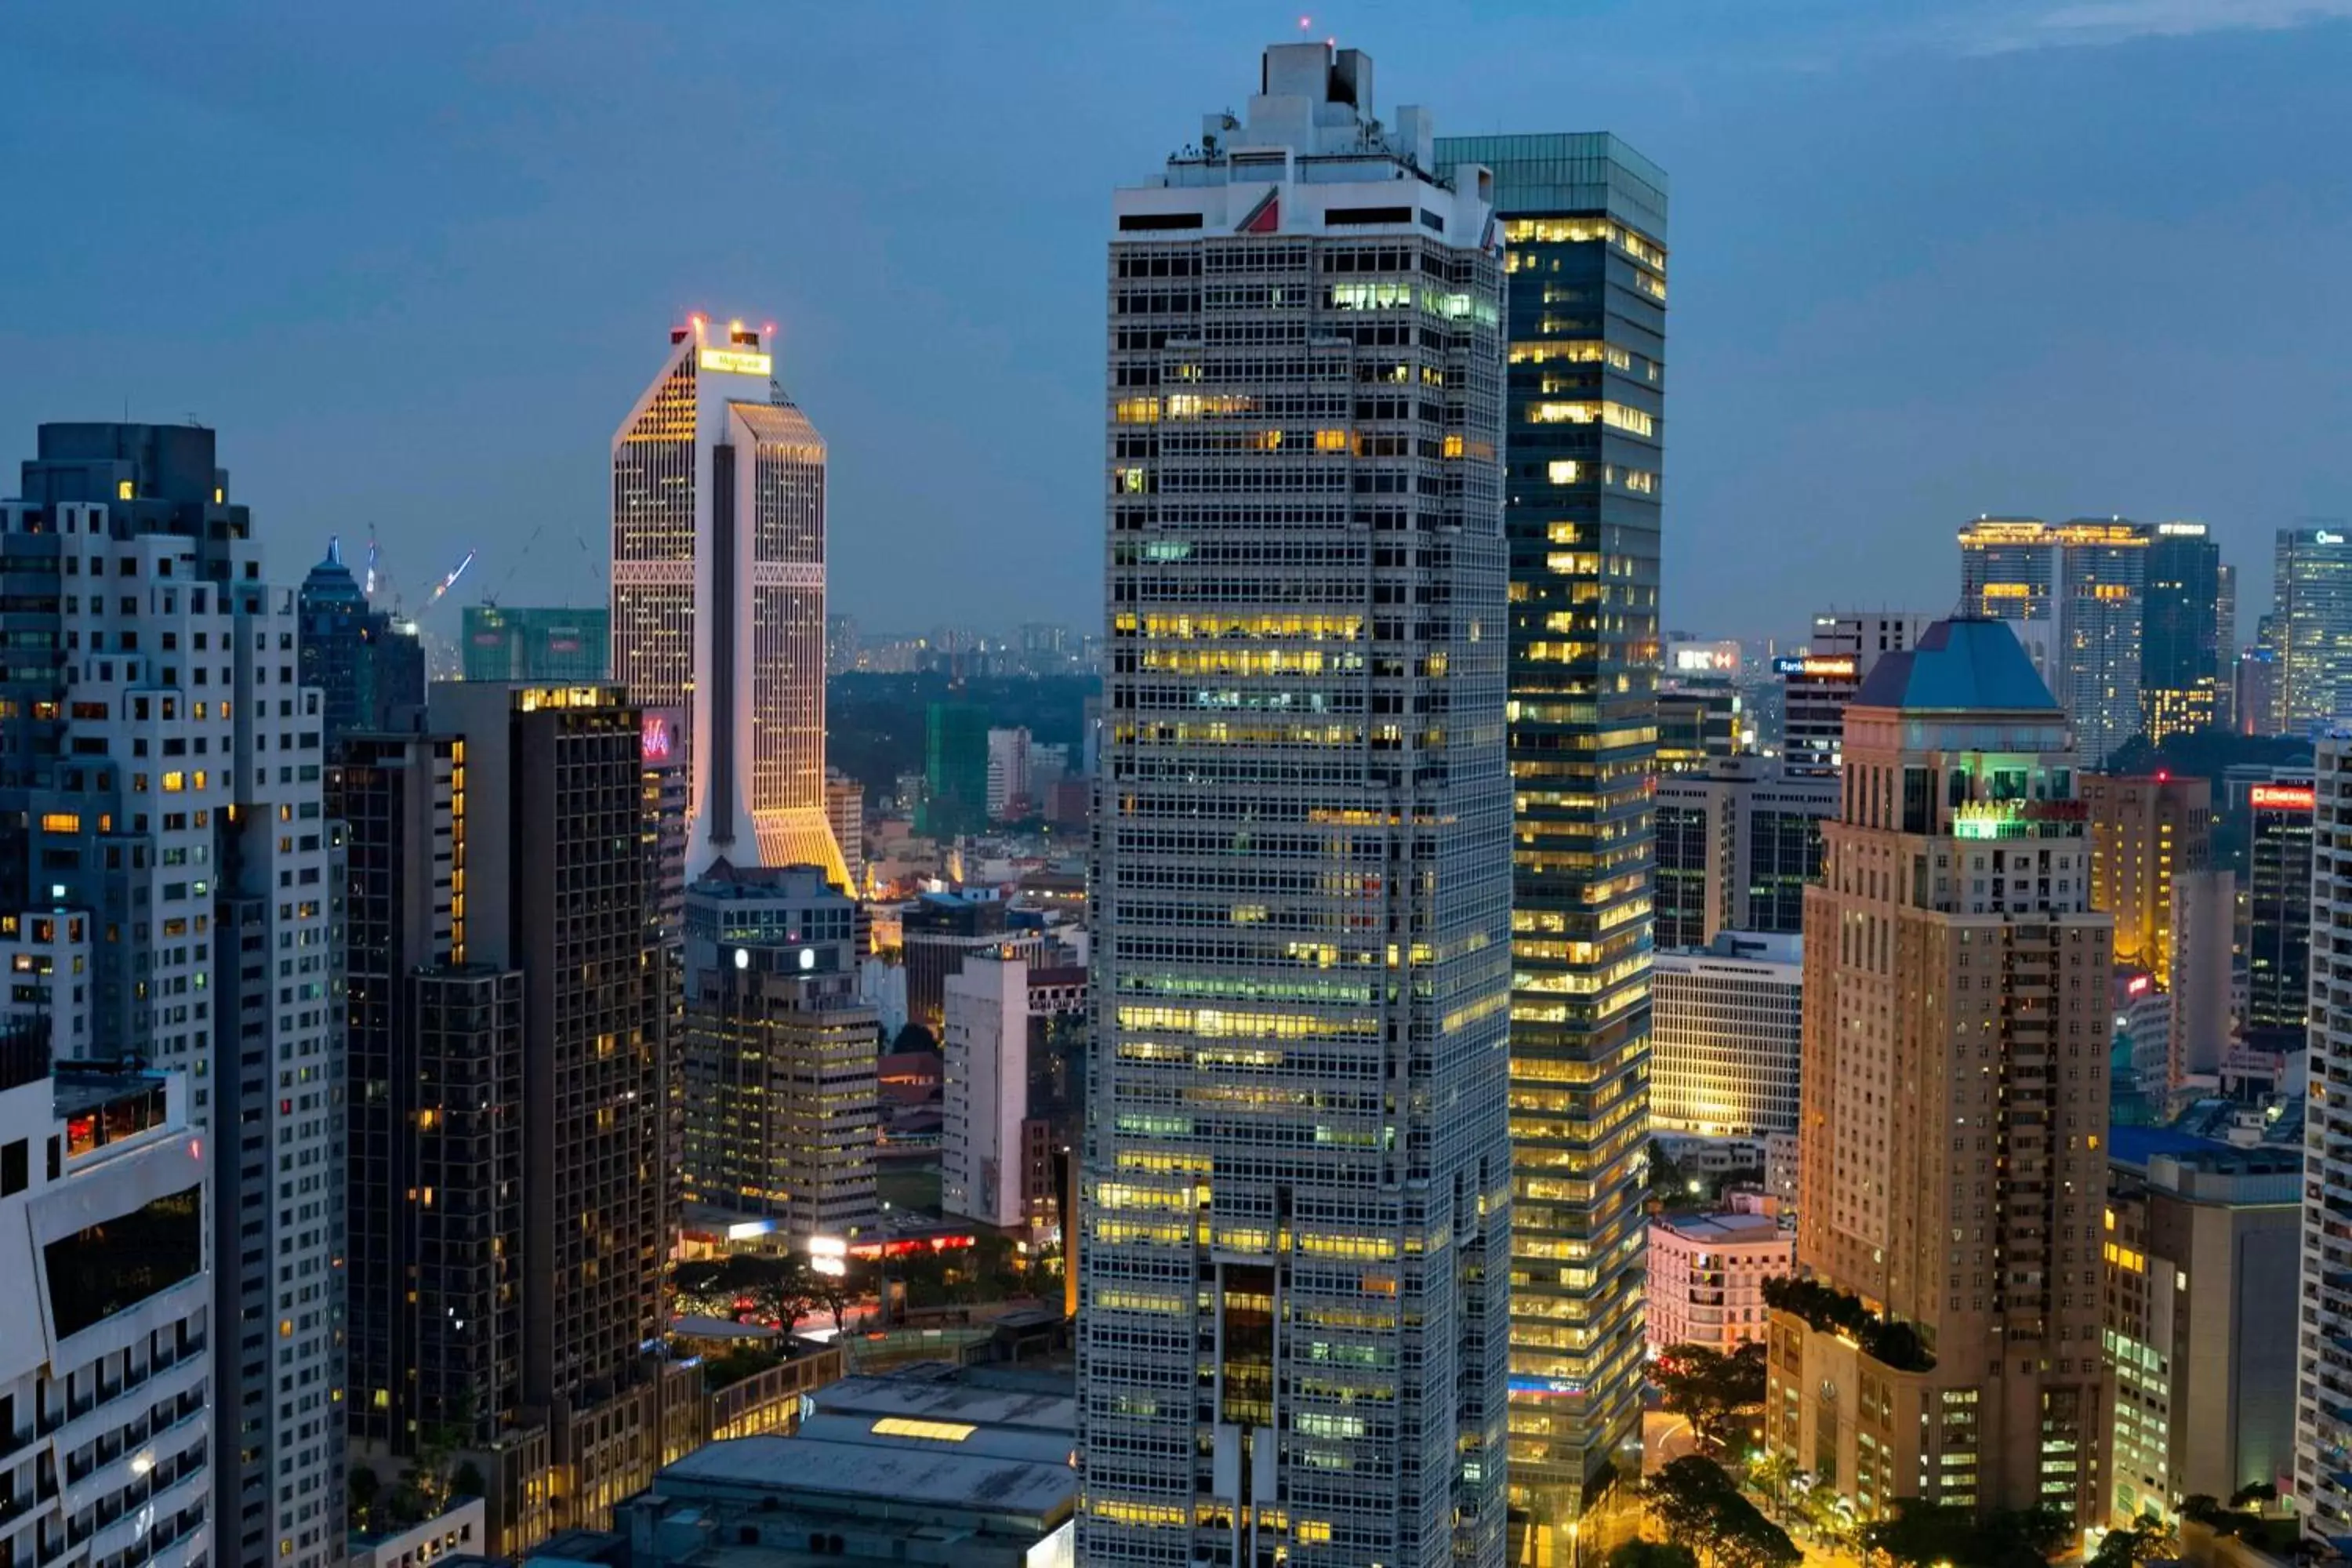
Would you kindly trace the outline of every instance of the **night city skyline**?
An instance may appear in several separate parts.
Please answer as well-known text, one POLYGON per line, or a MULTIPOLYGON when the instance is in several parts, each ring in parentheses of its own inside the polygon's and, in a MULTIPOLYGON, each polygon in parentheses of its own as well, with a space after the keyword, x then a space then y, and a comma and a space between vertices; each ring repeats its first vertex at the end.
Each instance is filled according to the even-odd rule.
MULTIPOLYGON (((383 535, 386 569, 410 605, 469 548, 482 553, 458 600, 600 601, 609 402, 691 310, 779 323, 779 372, 834 444, 835 605, 873 627, 1090 619, 1097 597, 1101 193, 1163 144, 1234 56, 1297 29, 1297 14, 1244 5, 799 16, 720 6, 652 18, 609 7, 408 13, 391 26, 249 5, 184 16, 151 6, 9 15, 0 28, 0 128, 26 231, 0 262, 0 424, 21 447, 43 418, 197 419, 232 433, 244 492, 270 516, 269 574, 290 581, 341 536, 383 535)), ((1311 33, 1412 64, 1411 91, 1465 134, 1568 126, 1616 131, 1672 172, 1677 207, 1672 454, 1664 479, 1665 625, 1710 635, 1793 636, 1828 603, 1950 609, 1954 528, 1977 512, 2203 519, 2245 574, 2241 604, 2265 605, 2272 531, 2351 511, 2342 316, 2326 289, 2352 255, 2352 189, 2327 153, 2352 125, 2332 85, 2352 57, 2352 5, 2125 0, 1939 7, 1927 17, 1836 3, 1759 20, 1734 5, 1317 9, 1311 33)))

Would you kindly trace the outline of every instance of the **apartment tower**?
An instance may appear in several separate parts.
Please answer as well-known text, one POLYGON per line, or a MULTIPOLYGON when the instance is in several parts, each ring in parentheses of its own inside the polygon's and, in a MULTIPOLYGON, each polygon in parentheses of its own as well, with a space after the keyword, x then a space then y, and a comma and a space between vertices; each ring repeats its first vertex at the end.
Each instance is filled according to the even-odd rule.
POLYGON ((353 1168, 351 1419, 355 1459, 390 1484, 434 1443, 482 1476, 491 1550, 516 1556, 563 1528, 604 1528, 613 1503, 642 1488, 670 1454, 663 1417, 690 1371, 646 1353, 660 1329, 659 1279, 669 1239, 668 942, 652 914, 661 897, 639 709, 613 685, 520 685, 439 682, 414 732, 354 735, 333 770, 333 799, 350 836, 347 901, 356 938, 347 1006, 353 1168))
POLYGON ((254 1568, 328 1568, 344 1557, 343 1148, 339 849, 321 810, 321 693, 301 684, 295 591, 267 586, 247 507, 232 501, 212 430, 195 426, 45 424, 17 499, 0 508, 0 907, 88 922, 87 1016, 79 1047, 92 1057, 190 1075, 188 1117, 212 1165, 214 1494, 211 1561, 254 1568))
POLYGON ((188 1120, 189 1075, 49 1062, 45 1020, 16 1016, 0 1032, 0 1266, 15 1282, 0 1313, 0 1556, 14 1563, 132 1561, 157 1568, 187 1568, 223 1558, 211 1477, 221 1436, 208 1346, 216 1337, 207 1230, 212 1167, 188 1120))
MULTIPOLYGON (((2338 1554, 2352 1543, 2352 1363, 2345 1344, 2352 1341, 2352 1011, 2328 1004, 2345 989, 2336 983, 2352 976, 2352 956, 2340 965, 2334 942, 2310 955, 2312 1001, 2301 1217, 2302 1226, 2294 1489, 2308 1541, 2338 1554)), ((2313 828, 2331 847, 2352 831, 2352 739, 2338 732, 2321 739, 2316 750, 2312 809, 2313 828)), ((2352 923, 2352 864, 2330 855, 2321 860, 2310 882, 2309 928, 2325 933, 2352 923)))
POLYGON ((1559 1553, 1568 1552, 1584 1489, 1638 1424, 1645 1086, 1649 1044, 1651 778, 1657 769, 1658 592, 1664 430, 1667 183, 1664 171, 1606 132, 1453 138, 1440 143, 1440 165, 1491 168, 1507 242, 1506 525, 1510 560, 1510 764, 1515 797, 1512 1039, 1515 1173, 1511 1474, 1513 1503, 1559 1553))
POLYGON ((688 876, 698 876, 722 854, 735 866, 817 864, 845 889, 849 881, 824 812, 825 442, 773 377, 772 331, 697 317, 671 331, 668 356, 613 439, 612 676, 640 707, 684 709, 690 753, 688 876))
POLYGON ((1108 269, 1108 670, 1095 873, 1094 1037, 1083 1166, 1079 1560, 1093 1564, 1274 1562, 1403 1568, 1503 1563, 1508 1132, 1506 1117, 1509 890, 1501 483, 1502 249, 1487 170, 1465 164, 1441 177, 1426 110, 1375 114, 1372 62, 1360 52, 1304 42, 1270 47, 1243 116, 1215 113, 1151 181, 1116 193, 1108 269))
POLYGON ((2102 1204, 2106 1184, 2111 918, 2089 908, 2090 847, 2065 719, 2006 626, 1961 617, 1932 626, 1913 651, 1883 658, 1849 708, 1842 812, 1825 829, 1824 880, 1807 895, 1798 1262, 1813 1289, 1775 1306, 1769 1345, 1765 1441, 1874 1518, 1906 1497, 1990 1509, 2061 1508, 2081 1527, 2106 1522, 2108 1386, 2101 1353, 2102 1204))
POLYGON ((2091 904, 2115 919, 2115 962, 2149 970, 2168 991, 2173 986, 2173 915, 2176 879, 2209 868, 2211 856, 2211 781, 2168 773, 2145 776, 2092 774, 2082 780, 2081 794, 2087 808, 2091 838, 2091 904))

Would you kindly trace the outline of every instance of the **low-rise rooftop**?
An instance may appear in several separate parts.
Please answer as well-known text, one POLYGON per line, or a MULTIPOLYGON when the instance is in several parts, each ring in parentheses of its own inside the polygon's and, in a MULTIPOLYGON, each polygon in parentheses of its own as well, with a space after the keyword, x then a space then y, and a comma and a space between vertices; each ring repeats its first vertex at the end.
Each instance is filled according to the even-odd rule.
POLYGON ((661 1471, 661 1481, 780 1490, 804 1503, 823 1499, 837 1505, 940 1507, 1025 1516, 1045 1525, 1067 1512, 1074 1500, 1077 1474, 1066 1462, 1043 1463, 993 1456, 964 1456, 935 1444, 904 1447, 885 1443, 764 1436, 712 1442, 661 1471))
POLYGON ((1766 1242, 1793 1238, 1781 1229, 1777 1219, 1769 1215, 1732 1213, 1668 1216, 1654 1223, 1687 1240, 1705 1245, 1731 1245, 1766 1242))
POLYGON ((1066 1436, 1076 1432, 1077 1411, 1076 1398, 1026 1390, 979 1385, 961 1377, 847 1377, 817 1392, 814 1400, 819 1412, 920 1418, 1055 1432, 1066 1436))

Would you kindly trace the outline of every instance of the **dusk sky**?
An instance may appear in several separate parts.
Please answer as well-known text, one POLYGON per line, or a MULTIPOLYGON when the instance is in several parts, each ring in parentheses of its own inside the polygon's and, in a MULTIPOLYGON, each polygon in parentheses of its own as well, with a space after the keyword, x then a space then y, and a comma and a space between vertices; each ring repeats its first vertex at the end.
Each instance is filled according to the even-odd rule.
MULTIPOLYGON (((1268 5, 448 5, 318 6, 14 5, 0 12, 0 180, 12 222, 0 265, 0 494, 46 419, 209 423, 283 581, 373 524, 410 602, 469 547, 482 552, 464 600, 602 602, 611 435, 690 310, 781 324, 781 378, 831 441, 832 602, 873 631, 1101 619, 1104 259, 1110 187, 1150 175, 1211 110, 1243 106, 1264 43, 1298 37, 1299 12, 1268 5)), ((1733 0, 1464 5, 1354 2, 1309 9, 1313 32, 1374 56, 1380 111, 1420 102, 1446 132, 1614 130, 1673 177, 1664 503, 1666 624, 1706 635, 1791 635, 1828 604, 1946 610, 1957 595, 1955 526, 1978 512, 2207 520, 2242 571, 2242 636, 2267 600, 2271 531, 2303 516, 2352 514, 2352 0, 1988 0, 1969 5, 1733 0)))

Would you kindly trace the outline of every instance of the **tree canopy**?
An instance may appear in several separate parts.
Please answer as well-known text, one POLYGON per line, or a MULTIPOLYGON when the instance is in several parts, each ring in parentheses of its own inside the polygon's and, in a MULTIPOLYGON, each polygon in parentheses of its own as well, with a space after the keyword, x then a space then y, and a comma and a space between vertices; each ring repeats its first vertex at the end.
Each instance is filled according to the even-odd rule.
POLYGON ((1769 1307, 1800 1316, 1822 1332, 1847 1332, 1874 1359, 1895 1371, 1925 1372, 1934 1369, 1935 1360, 1910 1323, 1884 1318, 1871 1310, 1858 1296, 1809 1278, 1785 1276, 1763 1279, 1763 1295, 1769 1307))
POLYGON ((1765 1517, 1713 1460, 1693 1454, 1670 1462, 1643 1486, 1646 1503, 1675 1539, 1706 1550, 1719 1568, 1798 1568, 1803 1556, 1786 1532, 1765 1517))
POLYGON ((2154 1514, 2143 1514, 2131 1524, 2110 1529, 2088 1561, 2087 1568, 2135 1568, 2162 1554, 2170 1539, 2170 1530, 2154 1514))
POLYGON ((1915 1498, 1895 1498, 1893 1516, 1865 1525, 1861 1531, 1864 1545, 1885 1554, 1901 1568, 1931 1568, 1945 1563, 1955 1568, 2045 1568, 2050 1558, 2067 1544, 2072 1529, 2064 1514, 2053 1509, 1982 1513, 1964 1505, 1932 1503, 1915 1498))
POLYGON ((1697 1557, 1690 1547, 1675 1542, 1656 1542, 1636 1539, 1622 1542, 1606 1558, 1607 1568, 1698 1568, 1697 1557))
POLYGON ((1705 1345, 1679 1344, 1666 1348, 1652 1362, 1649 1376, 1662 1390, 1665 1409, 1687 1418, 1702 1444, 1717 1450, 1726 1445, 1737 1415, 1762 1405, 1767 1383, 1763 1344, 1751 1342, 1729 1355, 1705 1345))

